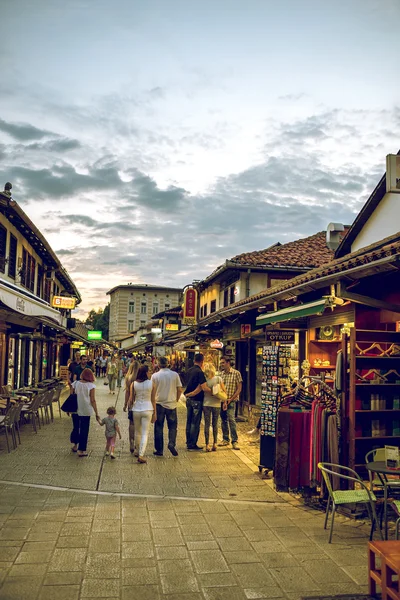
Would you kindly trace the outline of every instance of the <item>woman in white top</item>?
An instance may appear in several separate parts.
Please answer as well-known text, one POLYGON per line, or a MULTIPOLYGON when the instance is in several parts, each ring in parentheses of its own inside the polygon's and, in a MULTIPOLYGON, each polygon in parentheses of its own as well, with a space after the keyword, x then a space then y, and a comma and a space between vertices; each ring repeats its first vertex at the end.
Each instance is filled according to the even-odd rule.
POLYGON ((75 445, 71 448, 74 452, 78 451, 78 457, 88 456, 87 449, 87 445, 90 423, 90 417, 95 414, 97 421, 99 418, 95 397, 95 378, 91 369, 85 367, 80 376, 80 380, 74 381, 71 385, 71 393, 74 392, 77 394, 77 412, 72 415, 74 429, 71 434, 71 441, 75 445))
POLYGON ((138 455, 138 463, 146 463, 147 461, 144 457, 145 450, 147 445, 150 423, 154 423, 156 419, 156 411, 155 394, 152 394, 153 384, 148 378, 149 367, 143 364, 139 369, 135 381, 131 384, 130 404, 130 408, 133 412, 133 416, 135 432, 135 446, 136 448, 135 455, 138 455))
MULTIPOLYGON (((221 401, 209 392, 205 391, 204 394, 203 408, 204 418, 204 430, 206 447, 206 451, 208 452, 217 450, 218 429, 218 423, 221 407, 221 401), (212 449, 209 443, 209 433, 211 421, 212 419, 213 441, 212 449)), ((222 390, 225 392, 225 387, 221 377, 216 375, 216 371, 215 366, 209 362, 204 364, 204 372, 207 382, 207 386, 212 390, 214 385, 220 384, 222 390)))

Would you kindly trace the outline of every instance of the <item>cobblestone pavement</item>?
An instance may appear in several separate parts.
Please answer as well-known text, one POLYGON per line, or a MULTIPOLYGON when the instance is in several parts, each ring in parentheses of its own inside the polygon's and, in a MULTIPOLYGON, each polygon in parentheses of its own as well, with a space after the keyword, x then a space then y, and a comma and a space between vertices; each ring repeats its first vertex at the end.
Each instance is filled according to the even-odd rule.
MULTIPOLYGON (((68 441, 69 421, 63 415, 34 435, 28 425, 23 428, 21 446, 9 455, 4 450, 4 439, 0 437, 0 600, 67 600, 104 598, 124 600, 232 600, 274 598, 294 600, 303 596, 366 592, 366 550, 369 528, 339 516, 335 525, 334 544, 328 545, 322 513, 288 503, 254 472, 255 467, 244 454, 229 449, 211 453, 186 453, 180 436, 180 457, 149 458, 148 465, 138 465, 131 456, 126 440, 118 446, 118 460, 103 459, 104 431, 94 423, 91 429, 88 458, 79 459, 70 452, 68 441), (55 486, 75 488, 70 490, 58 490, 55 486)), ((101 414, 116 396, 110 397, 99 384, 97 392, 101 414)), ((122 399, 117 399, 117 409, 126 439, 126 416, 122 412, 122 399)), ((184 411, 180 409, 181 429, 183 434, 184 411)), ((153 450, 149 441, 148 454, 153 450)))

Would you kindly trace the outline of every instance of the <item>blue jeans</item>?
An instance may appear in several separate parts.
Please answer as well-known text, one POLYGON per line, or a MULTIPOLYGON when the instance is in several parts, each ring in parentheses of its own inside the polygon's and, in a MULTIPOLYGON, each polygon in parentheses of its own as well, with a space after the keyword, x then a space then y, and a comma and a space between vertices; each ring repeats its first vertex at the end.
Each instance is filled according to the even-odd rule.
POLYGON ((154 424, 154 440, 155 450, 160 453, 163 453, 164 445, 164 437, 163 432, 165 419, 167 420, 168 432, 168 448, 175 448, 177 433, 177 409, 169 409, 157 404, 157 418, 154 424))
POLYGON ((236 404, 235 402, 231 402, 228 406, 228 409, 224 411, 222 407, 220 412, 221 418, 221 425, 223 437, 223 440, 229 442, 229 430, 230 434, 232 443, 234 443, 238 441, 237 429, 236 428, 235 412, 236 404))
POLYGON ((186 399, 187 412, 186 435, 186 443, 188 448, 196 446, 198 439, 200 431, 200 427, 202 415, 203 407, 203 402, 201 401, 192 400, 190 397, 186 399))

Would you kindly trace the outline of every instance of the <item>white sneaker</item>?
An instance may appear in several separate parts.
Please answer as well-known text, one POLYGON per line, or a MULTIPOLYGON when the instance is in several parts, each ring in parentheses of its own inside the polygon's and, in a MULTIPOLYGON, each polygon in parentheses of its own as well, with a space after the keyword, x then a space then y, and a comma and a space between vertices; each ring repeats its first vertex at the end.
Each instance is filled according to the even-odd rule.
POLYGON ((106 451, 105 454, 105 456, 109 456, 110 454, 110 452, 106 451))

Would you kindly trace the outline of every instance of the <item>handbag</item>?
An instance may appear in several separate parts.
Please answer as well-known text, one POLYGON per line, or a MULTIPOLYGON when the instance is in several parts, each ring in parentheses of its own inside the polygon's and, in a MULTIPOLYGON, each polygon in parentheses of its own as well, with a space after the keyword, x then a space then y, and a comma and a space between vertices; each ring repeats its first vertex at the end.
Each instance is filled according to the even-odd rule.
POLYGON ((72 392, 64 402, 61 407, 61 411, 68 413, 73 413, 77 412, 78 405, 77 400, 77 394, 72 392))
POLYGON ((221 385, 218 383, 213 386, 212 387, 212 395, 218 399, 222 402, 226 401, 227 400, 227 396, 226 392, 223 391, 221 385))

